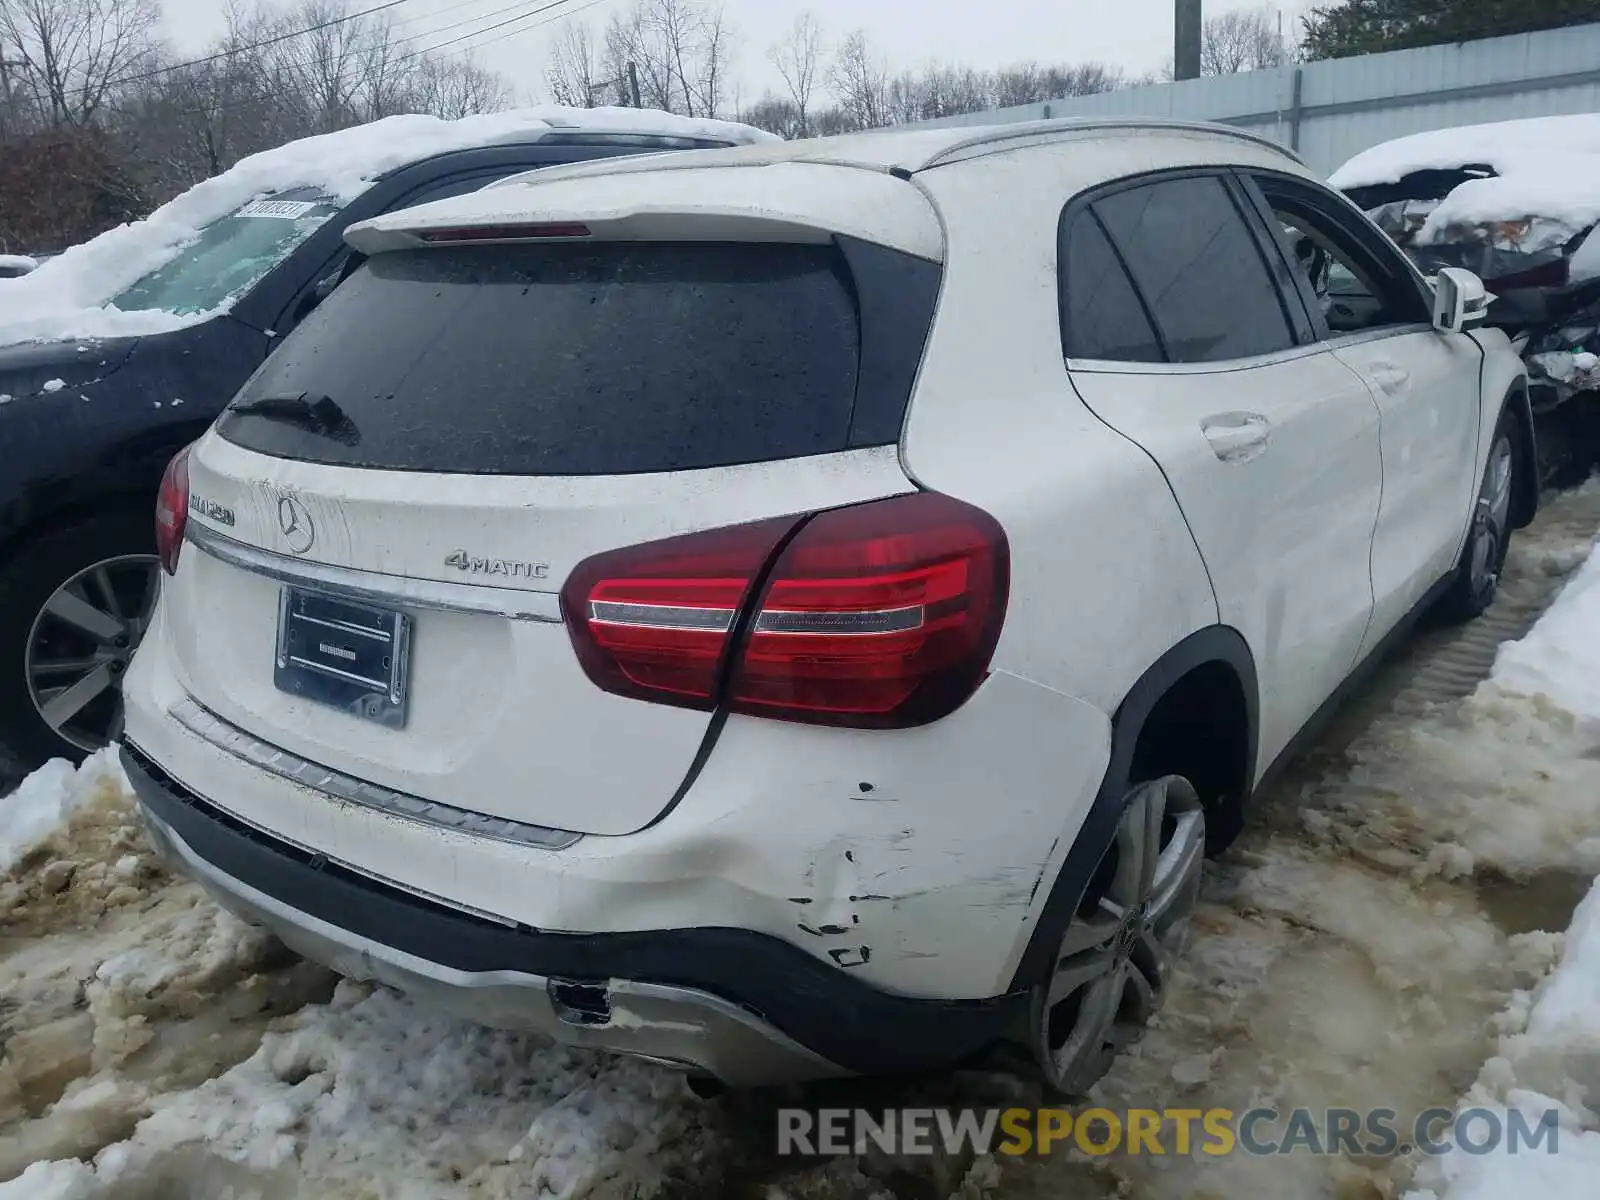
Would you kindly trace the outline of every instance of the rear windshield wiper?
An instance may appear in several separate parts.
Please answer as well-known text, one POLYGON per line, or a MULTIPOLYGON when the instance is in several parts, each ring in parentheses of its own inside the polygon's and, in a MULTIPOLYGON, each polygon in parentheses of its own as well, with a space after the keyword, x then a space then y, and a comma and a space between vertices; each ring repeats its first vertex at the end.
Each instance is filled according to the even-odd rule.
POLYGON ((226 411, 233 415, 254 415, 295 424, 344 444, 355 445, 361 438, 355 424, 338 404, 327 395, 312 398, 308 392, 293 396, 261 396, 232 406, 226 411))

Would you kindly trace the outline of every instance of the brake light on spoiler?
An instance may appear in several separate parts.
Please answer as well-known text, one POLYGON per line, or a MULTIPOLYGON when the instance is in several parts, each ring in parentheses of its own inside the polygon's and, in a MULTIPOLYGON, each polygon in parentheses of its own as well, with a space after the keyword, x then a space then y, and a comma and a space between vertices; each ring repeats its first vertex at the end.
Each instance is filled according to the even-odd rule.
POLYGON ((950 713, 968 699, 985 675, 1002 627, 1009 588, 1009 549, 1000 525, 979 509, 941 494, 919 492, 842 508, 705 531, 600 554, 578 565, 562 591, 562 609, 578 658, 592 681, 607 691, 637 699, 707 710, 723 705, 732 711, 808 723, 894 729, 929 723, 950 713))
POLYGON ((417 235, 423 242, 433 244, 452 244, 490 242, 510 242, 553 239, 587 238, 591 235, 590 229, 582 223, 545 223, 539 224, 502 225, 440 228, 419 231, 417 235))

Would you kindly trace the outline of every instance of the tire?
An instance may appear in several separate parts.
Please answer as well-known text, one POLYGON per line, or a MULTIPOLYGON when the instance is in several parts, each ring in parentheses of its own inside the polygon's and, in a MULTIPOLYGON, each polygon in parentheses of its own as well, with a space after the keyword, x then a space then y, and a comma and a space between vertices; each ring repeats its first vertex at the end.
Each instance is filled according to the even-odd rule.
POLYGON ((128 511, 88 516, 70 526, 53 529, 15 548, 0 575, 0 741, 30 769, 55 756, 78 762, 121 731, 120 680, 147 623, 159 589, 153 519, 130 504, 128 511), (56 718, 70 708, 71 715, 54 723, 46 714, 56 718))
POLYGON ((1490 450, 1473 505, 1467 539, 1449 585, 1437 604, 1436 615, 1448 622, 1466 622, 1479 616, 1493 604, 1512 535, 1511 511, 1521 471, 1526 469, 1522 427, 1509 409, 1501 413, 1491 439, 1490 450))
POLYGON ((1108 1071, 1119 1052, 1141 1036, 1147 1023, 1165 1001, 1173 969, 1185 950, 1189 925, 1199 896, 1206 838, 1206 813, 1193 787, 1182 777, 1170 776, 1130 788, 1113 838, 1054 955, 1049 975, 1032 989, 1028 1017, 1028 1044, 1046 1092, 1058 1099, 1080 1099, 1108 1071))

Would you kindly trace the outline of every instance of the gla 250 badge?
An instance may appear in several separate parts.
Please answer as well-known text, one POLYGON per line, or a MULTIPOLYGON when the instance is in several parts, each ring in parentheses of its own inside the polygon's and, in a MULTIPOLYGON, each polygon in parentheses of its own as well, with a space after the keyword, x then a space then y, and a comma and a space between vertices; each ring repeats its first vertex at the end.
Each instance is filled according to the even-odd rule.
POLYGON ((492 576, 503 576, 514 579, 547 579, 549 574, 549 563, 518 561, 474 555, 464 550, 456 550, 445 558, 445 564, 467 573, 492 576))
POLYGON ((191 492, 189 496, 189 506, 190 510, 216 523, 230 527, 236 525, 236 518, 233 510, 215 501, 191 492))

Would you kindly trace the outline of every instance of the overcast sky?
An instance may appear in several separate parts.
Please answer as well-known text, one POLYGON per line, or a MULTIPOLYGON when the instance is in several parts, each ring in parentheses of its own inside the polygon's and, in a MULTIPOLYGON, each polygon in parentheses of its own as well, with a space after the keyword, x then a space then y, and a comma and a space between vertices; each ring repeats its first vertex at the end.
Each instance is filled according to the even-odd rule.
MULTIPOLYGON (((831 38, 862 27, 895 69, 937 60, 988 68, 1022 60, 1114 63, 1135 75, 1155 70, 1172 54, 1173 0, 724 0, 726 13, 737 32, 735 71, 741 103, 753 102, 766 90, 781 90, 781 83, 766 60, 766 49, 806 9, 816 13, 831 38)), ((451 53, 480 40, 477 60, 513 80, 519 101, 546 101, 543 78, 551 35, 562 27, 555 17, 602 26, 611 12, 625 9, 631 0, 559 0, 561 7, 450 47, 451 53), (574 17, 560 16, 593 5, 574 17)), ((509 0, 405 0, 394 12, 412 45, 419 48, 468 34, 551 0, 528 0, 514 8, 509 0), (433 33, 457 22, 468 22, 444 32, 433 33)), ((163 0, 166 32, 181 51, 198 54, 221 29, 224 0, 163 0)), ((1286 28, 1299 4, 1284 3, 1286 28)), ((1208 0, 1207 11, 1234 5, 1208 0)), ((379 0, 351 0, 360 8, 379 0)))

